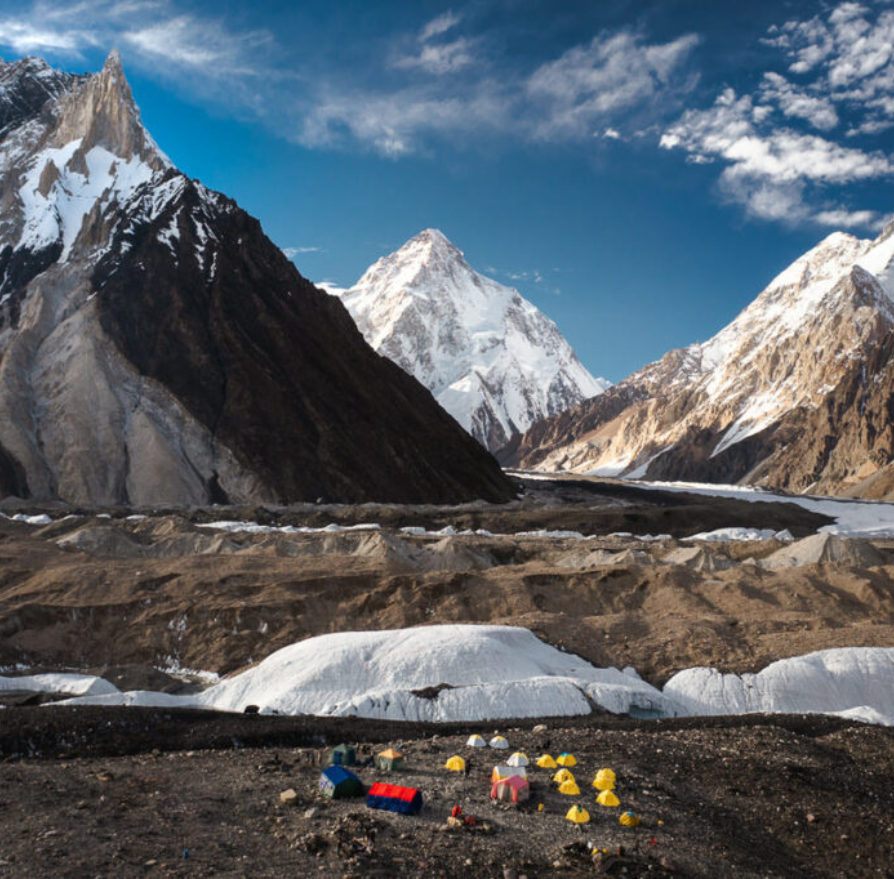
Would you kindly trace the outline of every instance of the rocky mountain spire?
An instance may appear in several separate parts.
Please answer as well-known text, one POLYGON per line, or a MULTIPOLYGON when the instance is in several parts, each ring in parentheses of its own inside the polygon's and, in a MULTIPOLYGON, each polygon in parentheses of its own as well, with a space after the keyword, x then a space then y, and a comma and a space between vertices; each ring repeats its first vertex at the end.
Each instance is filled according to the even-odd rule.
POLYGON ((0 150, 0 494, 91 504, 289 503, 323 497, 344 502, 383 501, 430 503, 509 499, 514 491, 495 460, 467 435, 415 380, 366 345, 341 303, 312 286, 264 234, 260 224, 225 196, 210 191, 173 168, 144 129, 117 53, 112 51, 102 70, 90 77, 70 77, 33 60, 0 68, 0 106, 18 106, 0 150))
POLYGON ((170 164, 143 127, 139 111, 124 73, 118 51, 113 48, 99 73, 92 76, 62 103, 60 119, 53 138, 53 146, 61 147, 75 140, 81 141, 71 161, 78 162, 97 145, 128 162, 136 156, 156 171, 170 164))

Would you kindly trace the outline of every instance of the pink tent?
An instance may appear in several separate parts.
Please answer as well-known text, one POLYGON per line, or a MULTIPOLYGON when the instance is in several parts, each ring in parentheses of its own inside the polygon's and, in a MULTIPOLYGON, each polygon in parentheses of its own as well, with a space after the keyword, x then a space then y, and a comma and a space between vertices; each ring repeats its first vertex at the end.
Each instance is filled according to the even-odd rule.
POLYGON ((530 786, 528 780, 519 776, 511 776, 498 780, 493 784, 491 792, 491 798, 497 800, 517 804, 528 799, 530 795, 530 786))

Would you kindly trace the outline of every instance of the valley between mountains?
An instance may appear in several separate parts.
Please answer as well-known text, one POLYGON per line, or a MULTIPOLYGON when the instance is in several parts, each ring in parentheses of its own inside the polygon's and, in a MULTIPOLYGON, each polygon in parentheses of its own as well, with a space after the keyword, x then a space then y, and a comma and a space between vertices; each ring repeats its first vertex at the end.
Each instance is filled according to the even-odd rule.
POLYGON ((117 51, 96 74, 67 74, 34 57, 0 63, 0 876, 164 875, 501 876, 869 876, 890 875, 894 738, 894 224, 869 241, 835 231, 776 277, 740 315, 708 341, 671 352, 616 384, 590 374, 554 322, 518 291, 480 273, 439 229, 429 227, 375 261, 350 288, 313 284, 237 203, 178 170, 145 128, 117 51), (584 831, 564 819, 572 803, 592 805, 588 778, 571 800, 540 773, 531 802, 516 809, 492 802, 487 778, 499 754, 477 753, 468 776, 447 776, 444 763, 476 731, 505 733, 530 752, 577 750, 587 768, 617 765, 626 806, 642 813, 648 848, 604 818, 584 831), (427 805, 421 820, 324 800, 317 782, 324 757, 343 738, 371 756, 374 745, 404 745, 427 805), (444 822, 458 799, 486 819, 455 832, 444 822))

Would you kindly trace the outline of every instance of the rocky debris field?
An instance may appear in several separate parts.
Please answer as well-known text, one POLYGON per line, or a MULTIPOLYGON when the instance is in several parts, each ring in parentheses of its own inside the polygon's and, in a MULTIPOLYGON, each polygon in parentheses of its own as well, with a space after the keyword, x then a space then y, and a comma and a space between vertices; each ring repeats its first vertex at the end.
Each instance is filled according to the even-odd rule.
POLYGON ((622 483, 565 481, 549 484, 531 482, 524 497, 506 506, 421 507, 380 505, 162 511, 50 511, 54 521, 43 525, 0 519, 0 667, 97 670, 130 666, 233 672, 295 641, 335 631, 389 629, 436 623, 498 623, 529 628, 543 640, 578 654, 597 666, 633 666, 648 681, 659 686, 681 668, 708 664, 733 672, 754 671, 777 659, 831 647, 894 645, 894 599, 890 541, 852 542, 861 553, 829 563, 770 568, 762 565, 789 545, 773 539, 691 545, 682 536, 728 526, 784 530, 802 539, 829 520, 796 506, 642 490, 622 483), (243 521, 274 529, 379 526, 377 530, 292 532, 219 530, 204 526, 219 520, 243 521), (596 536, 586 540, 555 535, 569 530, 596 536), (629 532, 665 536, 658 541, 636 540, 629 532), (489 533, 434 533, 448 527, 458 532, 485 528, 489 533))
POLYGON ((495 733, 484 724, 432 726, 347 719, 257 717, 128 709, 17 708, 4 710, 0 729, 0 876, 307 876, 522 877, 605 875, 684 877, 882 877, 894 875, 894 731, 815 716, 723 718, 710 721, 640 721, 594 717, 499 729, 511 746, 534 759, 542 753, 573 752, 580 796, 560 795, 545 769, 531 768, 532 798, 518 807, 491 804, 488 779, 493 765, 509 753, 466 748, 469 732, 495 733), (354 743, 363 759, 390 743, 407 754, 406 770, 389 774, 368 767, 356 770, 366 785, 379 780, 417 787, 424 792, 425 807, 415 818, 366 809, 363 799, 323 800, 316 788, 330 746, 344 740, 354 743), (620 808, 600 807, 590 781, 605 765, 616 771, 620 808), (447 772, 442 766, 453 753, 472 758, 469 776, 447 772), (580 803, 590 812, 591 822, 580 828, 564 820, 570 806, 580 803), (447 821, 454 804, 477 823, 450 829, 447 821), (642 821, 636 832, 619 824, 622 810, 636 810, 642 821), (30 758, 13 755, 15 743, 29 740, 36 746, 30 758), (283 803, 280 794, 293 789, 294 801, 283 803))

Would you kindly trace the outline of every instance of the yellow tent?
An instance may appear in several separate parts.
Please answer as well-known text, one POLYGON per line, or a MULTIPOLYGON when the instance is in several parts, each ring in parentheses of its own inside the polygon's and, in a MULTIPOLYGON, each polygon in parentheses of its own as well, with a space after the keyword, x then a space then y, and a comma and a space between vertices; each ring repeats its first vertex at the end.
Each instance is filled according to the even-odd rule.
POLYGON ((528 766, 530 761, 523 752, 515 752, 506 761, 507 765, 520 767, 524 767, 528 766))
POLYGON ((614 772, 609 769, 600 769, 597 773, 592 784, 596 788, 601 791, 614 790, 616 778, 614 772))
POLYGON ((560 765, 567 767, 572 767, 577 764, 577 760, 572 754, 568 753, 563 753, 558 757, 557 762, 560 765))
POLYGON ((616 807, 620 805, 620 802, 617 796, 610 790, 604 790, 596 798, 597 803, 605 807, 616 807))
POLYGON ((638 815, 631 811, 627 811, 620 816, 619 821, 621 824, 627 827, 636 828, 640 823, 640 819, 638 815))
POLYGON ((575 780, 573 774, 568 769, 562 768, 553 775, 553 781, 559 784, 569 780, 573 781, 575 780))
POLYGON ((556 768, 557 764, 555 760, 548 754, 543 754, 536 762, 537 766, 543 768, 547 768, 551 769, 556 768))
POLYGON ((588 812, 579 805, 571 807, 566 815, 566 820, 570 821, 577 824, 584 824, 590 822, 590 816, 588 812))
POLYGON ((474 734, 470 736, 466 743, 467 747, 476 748, 482 748, 486 747, 486 742, 482 735, 474 734))
POLYGON ((447 770, 457 772, 463 772, 465 769, 465 760, 460 756, 456 755, 447 760, 445 767, 447 770))
POLYGON ((574 780, 566 780, 558 788, 559 793, 566 795, 579 796, 580 794, 580 790, 574 780))
POLYGON ((491 748, 503 750, 509 748, 508 742, 503 736, 497 735, 492 738, 488 743, 491 748))

